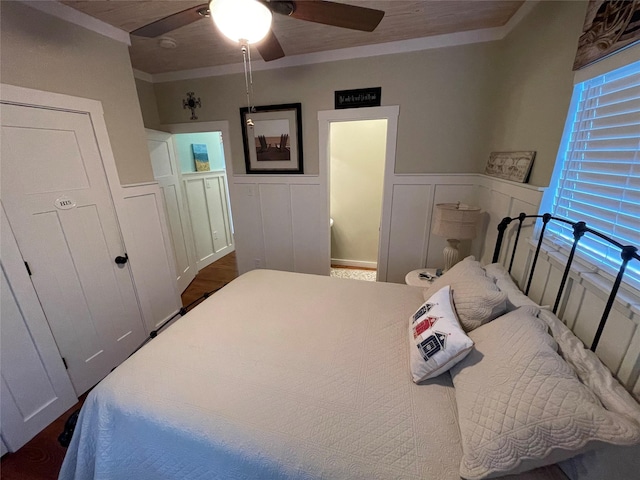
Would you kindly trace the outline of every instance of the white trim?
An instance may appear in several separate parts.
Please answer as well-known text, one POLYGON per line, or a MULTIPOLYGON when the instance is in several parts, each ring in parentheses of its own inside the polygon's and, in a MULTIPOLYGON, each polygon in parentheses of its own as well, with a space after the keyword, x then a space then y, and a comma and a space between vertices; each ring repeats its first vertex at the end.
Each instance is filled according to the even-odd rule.
MULTIPOLYGON (((252 60, 252 71, 268 70, 329 62, 418 51, 499 40, 504 38, 503 26, 494 28, 425 37, 386 43, 368 45, 290 56, 274 61, 252 60)), ((241 73, 245 70, 242 63, 237 63, 180 71, 152 74, 152 82, 157 83, 227 75, 241 73)))
POLYGON ((537 5, 541 0, 526 0, 523 4, 502 28, 504 29, 504 36, 508 35, 537 5))
POLYGON ((69 111, 88 113, 103 116, 103 108, 100 101, 33 89, 2 83, 0 86, 0 100, 4 103, 20 105, 31 105, 42 106, 69 111))
POLYGON ((192 133, 205 133, 218 131, 221 132, 225 162, 226 173, 228 178, 233 177, 233 165, 230 144, 230 135, 229 122, 225 120, 223 121, 213 121, 190 123, 181 123, 160 125, 160 129, 171 134, 192 133))
POLYGON ((315 185, 319 184, 318 175, 267 175, 241 174, 230 177, 234 184, 280 184, 311 185, 315 185))
POLYGON ((158 185, 158 181, 148 181, 150 182, 133 183, 120 185, 124 188, 146 187, 147 186, 158 185))
POLYGON ((363 261, 355 260, 341 259, 331 258, 331 266, 336 265, 348 267, 364 268, 369 269, 377 269, 377 263, 375 262, 363 261))
POLYGON ((66 21, 77 25, 112 39, 130 46, 131 44, 129 33, 125 31, 59 2, 55 0, 34 1, 24 0, 17 0, 22 3, 33 8, 66 21))
MULTIPOLYGON (((385 159, 383 191, 383 199, 378 251, 378 281, 386 281, 389 240, 390 234, 392 189, 396 158, 396 148, 399 110, 400 106, 391 106, 336 110, 318 111, 319 136, 319 155, 320 185, 323 190, 322 218, 326 218, 326 232, 327 252, 330 252, 329 203, 330 194, 329 189, 329 166, 330 160, 329 156, 330 126, 331 122, 387 119, 387 135, 385 159)), ((326 259, 330 263, 330 258, 326 259)))
MULTIPOLYGON (((253 71, 267 70, 368 57, 412 52, 440 48, 495 41, 505 38, 515 27, 537 4, 541 0, 527 0, 504 26, 438 35, 391 42, 340 49, 290 56, 271 62, 260 60, 251 61, 253 71)), ((145 74, 145 78, 135 77, 154 83, 158 83, 235 74, 244 72, 243 63, 238 63, 171 72, 151 74, 145 74)))
POLYGON ((150 74, 136 69, 132 69, 133 71, 134 78, 150 83, 153 83, 153 75, 150 74))

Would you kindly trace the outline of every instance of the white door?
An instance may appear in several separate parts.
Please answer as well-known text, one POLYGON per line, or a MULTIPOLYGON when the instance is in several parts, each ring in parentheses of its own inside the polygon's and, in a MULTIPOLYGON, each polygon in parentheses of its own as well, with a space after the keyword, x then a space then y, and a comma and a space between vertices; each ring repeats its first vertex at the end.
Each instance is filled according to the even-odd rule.
POLYGON ((0 289, 2 298, 0 312, 0 362, 2 366, 0 390, 2 408, 0 409, 3 444, 9 450, 14 452, 77 402, 77 398, 38 300, 3 209, 0 208, 1 225, 0 229, 2 249, 0 283, 0 289))
POLYGON ((162 189, 171 235, 176 267, 178 291, 183 292, 195 277, 197 270, 191 227, 189 223, 189 216, 186 211, 181 184, 180 172, 178 168, 173 145, 172 135, 147 129, 147 141, 153 168, 154 176, 162 189))
POLYGON ((85 392, 125 359, 146 337, 128 263, 116 264, 115 257, 126 255, 99 150, 89 114, 17 105, 2 105, 1 166, 2 170, 1 189, 2 201, 23 258, 30 266, 32 282, 77 394, 85 392))

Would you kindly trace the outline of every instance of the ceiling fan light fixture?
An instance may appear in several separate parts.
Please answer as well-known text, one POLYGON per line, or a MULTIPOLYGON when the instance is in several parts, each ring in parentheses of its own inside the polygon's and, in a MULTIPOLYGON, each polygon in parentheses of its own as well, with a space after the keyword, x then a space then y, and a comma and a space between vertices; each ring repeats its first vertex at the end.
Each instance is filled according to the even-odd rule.
POLYGON ((210 0, 209 7, 213 21, 219 30, 226 36, 235 42, 245 41, 250 44, 258 42, 266 36, 271 26, 272 18, 272 14, 268 7, 257 0, 210 0))

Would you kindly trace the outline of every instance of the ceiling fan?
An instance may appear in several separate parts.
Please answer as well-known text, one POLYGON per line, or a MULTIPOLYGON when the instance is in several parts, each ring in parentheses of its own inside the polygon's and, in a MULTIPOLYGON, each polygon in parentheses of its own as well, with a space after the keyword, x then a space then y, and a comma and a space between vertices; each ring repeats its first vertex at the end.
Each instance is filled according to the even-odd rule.
POLYGON ((213 17, 215 23, 225 35, 233 40, 249 43, 257 43, 256 47, 265 62, 284 57, 284 52, 278 40, 270 28, 272 13, 289 16, 297 19, 356 30, 370 32, 376 28, 384 16, 385 11, 321 0, 211 0, 210 2, 195 6, 165 17, 131 32, 132 35, 151 38, 158 37, 206 17, 213 17), (228 33, 226 27, 231 15, 230 9, 239 9, 235 19, 238 26, 250 28, 244 33, 228 33), (251 24, 252 18, 262 17, 265 23, 251 24), (257 16, 252 15, 249 9, 255 9, 257 16), (247 38, 253 35, 253 39, 247 38))

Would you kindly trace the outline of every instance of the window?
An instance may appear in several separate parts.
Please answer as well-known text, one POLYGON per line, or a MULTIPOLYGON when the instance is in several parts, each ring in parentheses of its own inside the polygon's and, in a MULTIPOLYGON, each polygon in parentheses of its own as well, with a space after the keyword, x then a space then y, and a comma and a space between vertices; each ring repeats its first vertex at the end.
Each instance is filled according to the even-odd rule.
MULTIPOLYGON (((553 194, 551 211, 553 215, 574 221, 584 220, 588 226, 605 234, 625 245, 640 246, 640 61, 576 85, 549 193, 553 194)), ((619 250, 593 235, 586 234, 579 242, 578 254, 589 263, 610 272, 618 269, 621 263, 619 250)), ((551 222, 547 228, 558 243, 570 245, 573 241, 573 231, 568 227, 551 222)), ((629 262, 625 279, 637 288, 640 284, 640 268, 637 262, 629 262)))

